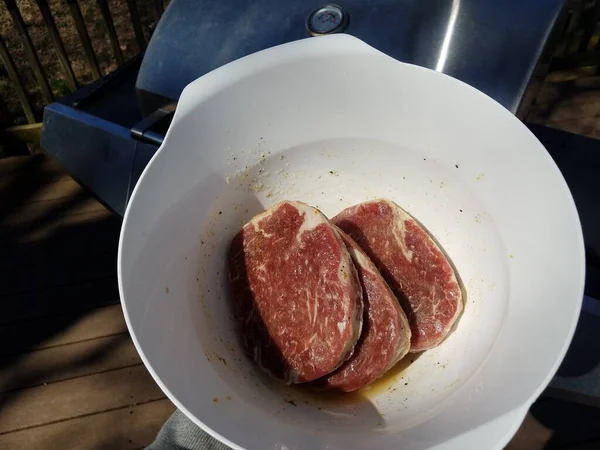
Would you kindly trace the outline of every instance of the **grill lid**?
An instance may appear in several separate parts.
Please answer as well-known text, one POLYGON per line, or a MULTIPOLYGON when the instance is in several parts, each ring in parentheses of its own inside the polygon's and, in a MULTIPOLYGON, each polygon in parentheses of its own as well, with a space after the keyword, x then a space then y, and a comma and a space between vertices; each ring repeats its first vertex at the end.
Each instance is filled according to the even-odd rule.
POLYGON ((164 104, 178 99, 184 87, 193 80, 222 65, 259 50, 324 32, 347 32, 399 60, 438 70, 460 79, 485 92, 515 113, 546 38, 562 5, 562 0, 508 0, 501 2, 490 0, 342 0, 331 6, 322 0, 227 0, 172 0, 157 27, 149 44, 138 76, 136 88, 143 112, 147 115, 164 104))

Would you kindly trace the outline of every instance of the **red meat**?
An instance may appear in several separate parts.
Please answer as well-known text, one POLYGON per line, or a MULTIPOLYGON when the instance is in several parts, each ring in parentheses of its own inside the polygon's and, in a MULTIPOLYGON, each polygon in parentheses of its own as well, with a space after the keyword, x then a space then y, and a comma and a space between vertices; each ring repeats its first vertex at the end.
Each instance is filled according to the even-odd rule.
POLYGON ((375 264, 400 302, 408 318, 412 333, 410 352, 419 352, 438 346, 451 331, 463 308, 463 298, 457 276, 449 260, 424 228, 404 210, 389 200, 380 199, 366 202, 347 208, 331 220, 355 240, 375 264))
POLYGON ((234 309, 244 347, 264 371, 288 383, 301 383, 315 380, 337 369, 351 354, 360 335, 362 324, 362 290, 349 254, 339 234, 325 216, 316 209, 299 202, 282 202, 253 218, 235 237, 230 246, 228 260, 234 309))
POLYGON ((346 234, 340 230, 341 235, 348 249, 358 273, 363 289, 364 318, 362 334, 355 348, 353 355, 335 372, 325 377, 326 386, 348 392, 363 388, 381 376, 405 355, 409 351, 411 334, 407 318, 400 306, 397 299, 373 263, 359 246, 346 234))

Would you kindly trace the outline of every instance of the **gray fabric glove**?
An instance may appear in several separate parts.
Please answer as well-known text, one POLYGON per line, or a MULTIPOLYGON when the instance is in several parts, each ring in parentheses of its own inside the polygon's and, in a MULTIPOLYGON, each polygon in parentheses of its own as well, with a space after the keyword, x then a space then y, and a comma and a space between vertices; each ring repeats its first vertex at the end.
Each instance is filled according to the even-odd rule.
POLYGON ((232 450, 228 446, 213 438, 190 420, 180 411, 176 410, 163 426, 157 436, 154 442, 147 447, 146 450, 232 450))

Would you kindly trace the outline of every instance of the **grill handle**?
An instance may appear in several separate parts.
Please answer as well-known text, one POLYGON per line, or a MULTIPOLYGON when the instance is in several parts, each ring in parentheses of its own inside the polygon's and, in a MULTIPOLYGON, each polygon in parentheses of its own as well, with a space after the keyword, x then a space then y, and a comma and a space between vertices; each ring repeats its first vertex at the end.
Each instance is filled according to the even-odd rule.
POLYGON ((164 139, 165 134, 172 120, 176 107, 177 103, 169 103, 158 109, 146 117, 131 128, 130 133, 132 138, 138 141, 156 146, 160 146, 164 139))

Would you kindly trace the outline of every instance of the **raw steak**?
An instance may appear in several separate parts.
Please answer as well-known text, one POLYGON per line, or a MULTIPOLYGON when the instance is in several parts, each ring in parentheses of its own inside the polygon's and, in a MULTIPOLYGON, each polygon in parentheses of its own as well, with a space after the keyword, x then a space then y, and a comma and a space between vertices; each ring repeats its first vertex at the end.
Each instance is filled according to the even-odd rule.
POLYGON ((255 217, 234 237, 229 250, 229 267, 235 314, 239 324, 244 347, 264 371, 290 384, 312 381, 337 369, 351 354, 360 335, 362 324, 362 290, 349 254, 337 230, 320 211, 303 203, 286 201, 280 203, 255 217))
POLYGON ((374 264, 357 244, 346 234, 340 230, 341 235, 347 247, 358 273, 363 289, 363 302, 364 308, 362 333, 352 356, 335 372, 325 377, 324 380, 327 386, 348 392, 363 388, 381 376, 405 355, 409 351, 411 334, 407 318, 400 306, 397 299, 374 264))
POLYGON ((462 292, 452 265, 444 254, 428 233, 415 219, 393 202, 384 199, 372 200, 346 209, 331 220, 353 238, 374 262, 400 302, 408 318, 412 333, 410 352, 420 352, 434 347, 440 344, 452 329, 463 308, 462 292))

